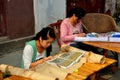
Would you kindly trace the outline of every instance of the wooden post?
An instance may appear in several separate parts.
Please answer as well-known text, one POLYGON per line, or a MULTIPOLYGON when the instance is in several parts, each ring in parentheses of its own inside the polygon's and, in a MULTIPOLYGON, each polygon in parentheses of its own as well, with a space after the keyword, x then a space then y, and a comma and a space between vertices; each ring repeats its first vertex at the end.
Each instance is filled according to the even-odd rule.
POLYGON ((3 80, 3 74, 0 70, 0 80, 3 80))

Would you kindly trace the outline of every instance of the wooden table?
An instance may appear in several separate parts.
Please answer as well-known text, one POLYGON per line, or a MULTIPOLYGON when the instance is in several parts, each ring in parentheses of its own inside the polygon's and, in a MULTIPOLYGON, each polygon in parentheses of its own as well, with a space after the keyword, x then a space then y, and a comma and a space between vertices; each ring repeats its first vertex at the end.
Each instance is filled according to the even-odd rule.
MULTIPOLYGON (((116 62, 116 60, 108 58, 106 58, 106 60, 105 64, 100 64, 90 63, 86 63, 79 68, 78 67, 78 71, 76 74, 75 72, 71 73, 66 76, 65 80, 84 80, 88 78, 90 78, 90 80, 95 80, 96 78, 96 73, 97 73, 102 69, 103 69, 108 66, 109 66, 114 63, 116 62)), ((31 79, 19 76, 13 75, 12 76, 2 79, 5 80, 31 80, 31 79)))
POLYGON ((97 47, 109 50, 119 53, 120 53, 120 42, 89 42, 85 41, 87 42, 81 42, 85 44, 86 44, 97 47))
POLYGON ((106 62, 105 64, 99 64, 91 63, 87 63, 81 66, 78 70, 78 72, 74 72, 67 75, 65 80, 84 80, 88 78, 90 78, 90 80, 97 80, 96 77, 96 73, 97 73, 102 69, 103 69, 108 66, 109 66, 117 61, 109 58, 108 59, 107 57, 106 62))
MULTIPOLYGON (((116 60, 108 58, 106 58, 106 62, 103 64, 102 64, 88 63, 88 62, 84 64, 80 67, 78 68, 78 72, 74 72, 67 75, 65 79, 66 80, 84 80, 88 78, 90 78, 90 80, 95 80, 96 79, 96 75, 100 70, 105 68, 111 65, 116 62, 116 60)), ((12 75, 13 76, 8 77, 2 80, 32 80, 24 77, 12 75)))
POLYGON ((82 42, 82 43, 96 47, 101 48, 102 48, 104 52, 103 53, 107 58, 108 56, 108 51, 112 51, 114 54, 115 58, 117 61, 116 67, 117 65, 118 67, 118 63, 119 59, 118 61, 118 55, 120 52, 120 42, 96 42, 84 41, 86 42, 82 42))

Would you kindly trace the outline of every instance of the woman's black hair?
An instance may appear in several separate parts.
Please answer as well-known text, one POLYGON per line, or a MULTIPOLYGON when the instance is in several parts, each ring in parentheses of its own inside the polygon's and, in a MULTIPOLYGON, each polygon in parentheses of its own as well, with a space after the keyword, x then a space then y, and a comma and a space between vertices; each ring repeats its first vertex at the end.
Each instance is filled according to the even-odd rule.
POLYGON ((46 28, 43 28, 40 32, 39 31, 33 39, 34 40, 39 40, 40 36, 42 39, 42 40, 46 40, 50 37, 55 39, 54 29, 53 31, 53 29, 49 27, 44 27, 46 28))
POLYGON ((78 19, 80 19, 85 16, 86 13, 85 10, 79 7, 78 7, 71 9, 69 13, 68 17, 72 17, 73 15, 74 13, 77 18, 78 16, 78 19))

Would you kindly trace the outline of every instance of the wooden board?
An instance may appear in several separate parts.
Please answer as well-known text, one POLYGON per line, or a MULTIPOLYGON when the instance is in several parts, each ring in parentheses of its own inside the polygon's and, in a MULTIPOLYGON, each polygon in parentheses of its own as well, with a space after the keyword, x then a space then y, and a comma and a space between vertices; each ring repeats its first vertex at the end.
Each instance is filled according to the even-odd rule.
POLYGON ((100 70, 105 68, 106 67, 111 65, 117 61, 109 58, 106 58, 106 63, 104 64, 98 64, 92 63, 94 64, 90 63, 87 63, 83 65, 79 68, 78 67, 78 72, 69 73, 66 77, 65 80, 84 80, 88 78, 88 77, 92 77, 92 79, 90 80, 94 80, 95 79, 94 75, 95 77, 96 73, 100 71, 100 70))
POLYGON ((31 79, 19 76, 13 75, 9 77, 4 79, 5 80, 33 80, 31 79))

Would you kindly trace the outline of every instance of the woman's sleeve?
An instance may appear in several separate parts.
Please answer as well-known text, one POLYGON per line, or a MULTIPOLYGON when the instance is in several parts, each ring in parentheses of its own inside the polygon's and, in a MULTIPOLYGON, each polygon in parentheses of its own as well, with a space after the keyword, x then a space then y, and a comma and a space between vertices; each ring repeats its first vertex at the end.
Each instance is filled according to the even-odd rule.
POLYGON ((66 41, 73 41, 76 35, 73 35, 72 31, 68 31, 70 30, 69 27, 71 26, 69 26, 65 23, 63 21, 60 27, 60 31, 61 41, 65 42, 66 41), (72 32, 71 33, 71 34, 68 33, 72 32))
POLYGON ((23 51, 23 54, 24 66, 25 69, 29 69, 30 65, 32 62, 33 50, 32 46, 30 45, 26 45, 23 51))

